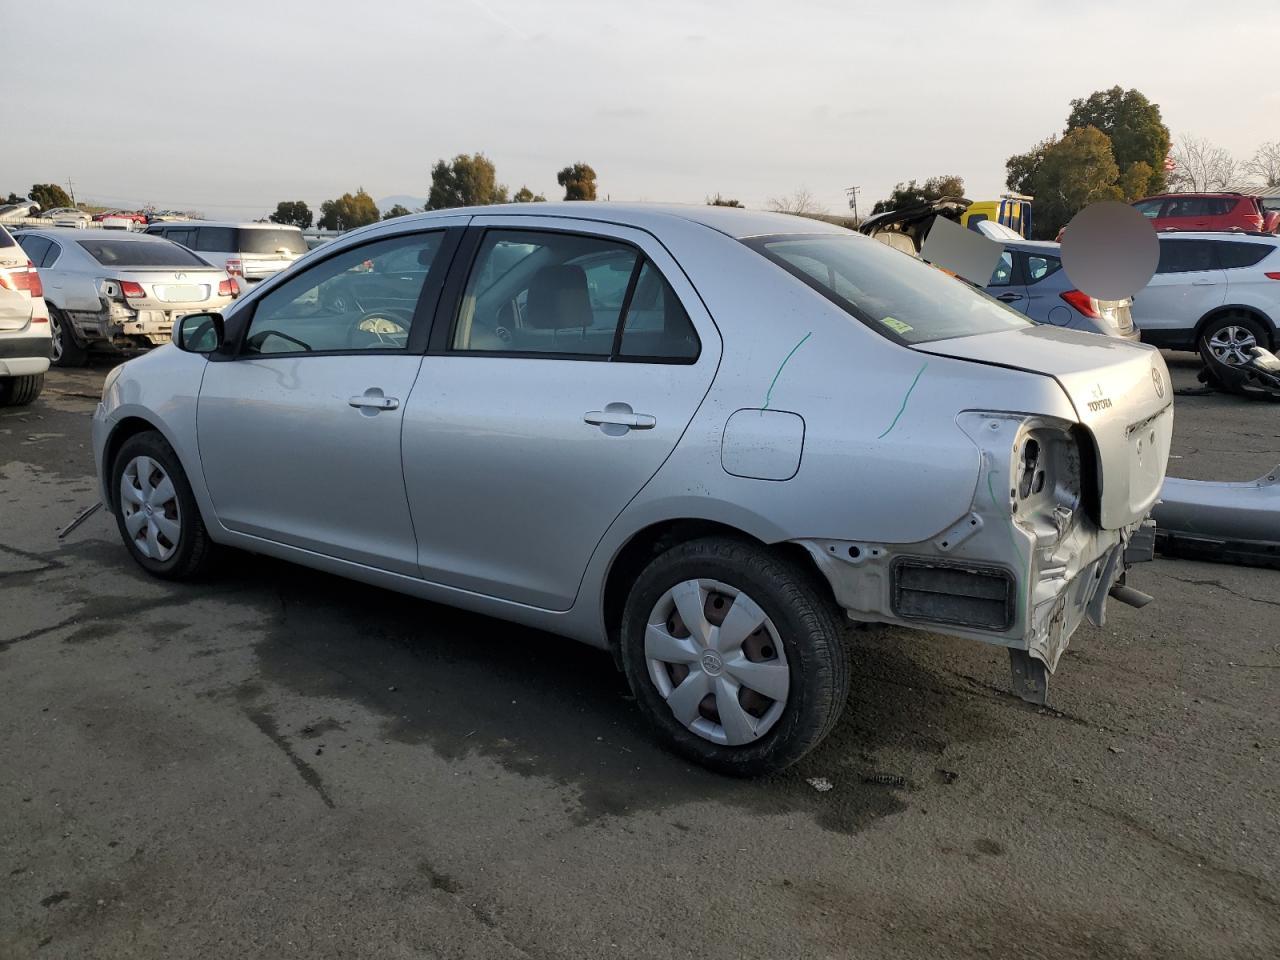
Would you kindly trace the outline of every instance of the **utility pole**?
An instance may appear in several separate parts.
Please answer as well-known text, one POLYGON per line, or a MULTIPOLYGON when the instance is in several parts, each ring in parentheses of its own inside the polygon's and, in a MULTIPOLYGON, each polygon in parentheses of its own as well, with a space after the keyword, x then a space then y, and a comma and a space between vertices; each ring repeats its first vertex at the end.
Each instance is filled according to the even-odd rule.
POLYGON ((849 205, 853 212, 855 221, 858 221, 857 204, 857 196, 860 186, 853 186, 846 189, 846 193, 849 197, 849 205))
POLYGON ((73 208, 77 206, 75 199, 74 189, 72 181, 70 177, 69 177, 67 182, 73 208))

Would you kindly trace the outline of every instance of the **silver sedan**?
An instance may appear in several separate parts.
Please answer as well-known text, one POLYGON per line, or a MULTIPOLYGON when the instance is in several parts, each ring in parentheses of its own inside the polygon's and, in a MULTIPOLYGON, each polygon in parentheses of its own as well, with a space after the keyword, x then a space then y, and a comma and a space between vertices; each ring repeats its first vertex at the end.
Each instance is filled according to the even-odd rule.
POLYGON ((1016 692, 1043 703, 1048 677, 1082 618, 1101 622, 1108 593, 1139 604, 1143 597, 1119 578, 1143 551, 1144 522, 1165 477, 1173 403, 1160 353, 1141 345, 1033 325, 1017 312, 914 258, 825 222, 733 209, 580 202, 440 211, 369 226, 313 251, 226 311, 183 317, 169 345, 119 367, 108 377, 92 431, 102 490, 132 558, 156 577, 194 578, 216 548, 238 547, 564 635, 614 651, 641 708, 673 749, 716 770, 749 776, 785 767, 819 742, 837 721, 851 681, 842 620, 898 623, 1008 648, 1016 692))

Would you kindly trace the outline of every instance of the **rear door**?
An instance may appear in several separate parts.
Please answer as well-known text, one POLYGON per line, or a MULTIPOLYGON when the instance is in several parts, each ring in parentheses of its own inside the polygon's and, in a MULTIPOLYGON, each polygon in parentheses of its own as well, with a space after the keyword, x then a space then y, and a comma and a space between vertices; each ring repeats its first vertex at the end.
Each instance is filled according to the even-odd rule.
POLYGON ((497 215, 475 217, 468 239, 470 269, 456 274, 433 328, 432 343, 404 417, 404 474, 418 541, 421 575, 431 581, 542 608, 564 610, 573 605, 588 560, 607 528, 670 455, 711 384, 720 354, 719 334, 680 267, 650 234, 631 228, 570 219, 497 215))
POLYGON ((1018 254, 1019 268, 1026 283, 1026 299, 1022 309, 1032 319, 1040 323, 1053 323, 1063 325, 1070 321, 1062 319, 1062 308, 1069 311, 1060 295, 1063 290, 1062 278, 1057 276, 1061 268, 1061 258, 1045 253, 1029 253, 1021 250, 1018 254), (1055 278, 1060 282, 1052 282, 1049 278, 1055 278))
POLYGON ((204 475, 219 521, 228 529, 349 561, 412 576, 417 574, 417 551, 401 465, 401 437, 405 407, 421 364, 426 330, 458 237, 444 228, 466 223, 465 216, 432 221, 432 230, 404 231, 338 250, 250 302, 228 320, 229 334, 240 342, 230 359, 212 360, 205 368, 197 411, 197 434, 204 475), (403 305, 372 307, 352 296, 353 285, 401 261, 406 250, 420 266, 417 295, 403 305))
POLYGON ((1160 256, 1156 272, 1147 286, 1134 296, 1131 309, 1133 319, 1140 330, 1161 333, 1185 334, 1188 342, 1199 319, 1212 309, 1224 303, 1226 298, 1226 275, 1217 265, 1213 240, 1162 236, 1160 240, 1160 256))
POLYGON ((1006 248, 1001 254, 987 286, 988 292, 997 299, 1024 313, 1027 313, 1027 287, 1022 281, 1018 252, 1006 248))

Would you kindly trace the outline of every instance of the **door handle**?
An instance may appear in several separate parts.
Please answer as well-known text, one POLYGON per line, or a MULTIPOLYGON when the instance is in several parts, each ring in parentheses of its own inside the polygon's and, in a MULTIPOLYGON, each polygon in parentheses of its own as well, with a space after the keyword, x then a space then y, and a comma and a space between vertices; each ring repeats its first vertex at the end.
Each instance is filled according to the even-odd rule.
POLYGON ((1003 302, 1008 303, 1022 299, 1022 296, 1018 294, 1009 292, 998 295, 997 299, 1003 302))
POLYGON ((637 430, 652 429, 656 424, 656 420, 653 416, 644 414, 598 411, 592 411, 584 414, 584 423, 603 426, 608 425, 620 426, 637 430))
POLYGON ((1208 286, 1215 285, 1217 282, 1210 280, 1195 280, 1191 282, 1193 286, 1208 286))
POLYGON ((395 410, 399 405, 399 399, 383 396, 379 389, 375 394, 374 389, 365 394, 349 398, 348 403, 352 408, 379 410, 395 410))

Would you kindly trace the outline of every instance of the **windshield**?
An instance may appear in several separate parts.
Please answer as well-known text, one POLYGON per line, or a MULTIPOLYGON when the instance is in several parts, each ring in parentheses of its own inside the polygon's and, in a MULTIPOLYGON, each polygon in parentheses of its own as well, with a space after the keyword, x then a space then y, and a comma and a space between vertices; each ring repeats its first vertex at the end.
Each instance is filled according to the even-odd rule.
POLYGON ((306 242, 300 231, 296 229, 254 229, 239 229, 239 252, 251 254, 273 254, 281 251, 294 255, 300 255, 309 251, 306 242))
POLYGON ((833 301, 859 320, 889 338, 915 343, 1008 330, 1032 325, 1021 314, 949 274, 875 240, 853 235, 762 237, 743 241, 833 301))
POLYGON ((95 259, 104 266, 151 267, 187 267, 206 268, 211 265, 190 251, 174 243, 161 239, 140 239, 126 240, 104 239, 84 239, 76 241, 95 259))

